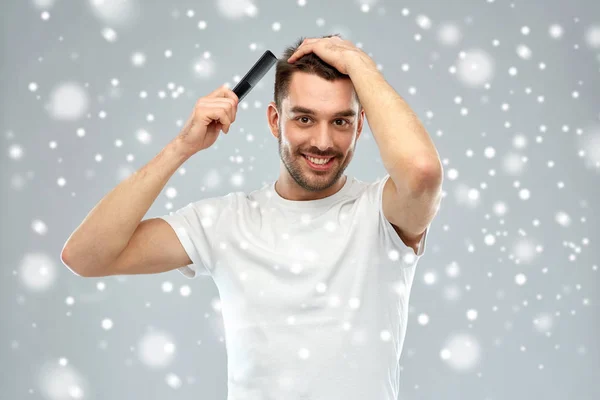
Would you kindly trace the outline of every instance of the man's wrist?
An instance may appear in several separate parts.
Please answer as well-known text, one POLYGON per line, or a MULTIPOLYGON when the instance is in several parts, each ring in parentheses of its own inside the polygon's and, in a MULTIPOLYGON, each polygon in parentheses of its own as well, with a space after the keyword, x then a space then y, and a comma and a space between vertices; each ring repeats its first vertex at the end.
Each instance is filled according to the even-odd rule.
POLYGON ((180 136, 177 136, 169 143, 165 149, 168 152, 172 154, 183 162, 185 161, 197 152, 193 150, 190 146, 185 143, 180 136))

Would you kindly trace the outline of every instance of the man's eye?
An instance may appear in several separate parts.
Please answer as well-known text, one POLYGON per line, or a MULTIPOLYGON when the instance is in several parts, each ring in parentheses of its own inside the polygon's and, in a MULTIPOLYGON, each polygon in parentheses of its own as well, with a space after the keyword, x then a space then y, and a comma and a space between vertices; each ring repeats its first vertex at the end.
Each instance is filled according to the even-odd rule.
MULTIPOLYGON (((336 119, 335 121, 337 126, 344 126, 349 124, 349 121, 348 121, 344 119, 336 119), (336 123, 340 121, 342 121, 342 123, 336 123)), ((305 116, 301 116, 303 117, 299 117, 295 119, 301 122, 303 122, 304 119, 306 119, 310 120, 310 118, 305 116)))

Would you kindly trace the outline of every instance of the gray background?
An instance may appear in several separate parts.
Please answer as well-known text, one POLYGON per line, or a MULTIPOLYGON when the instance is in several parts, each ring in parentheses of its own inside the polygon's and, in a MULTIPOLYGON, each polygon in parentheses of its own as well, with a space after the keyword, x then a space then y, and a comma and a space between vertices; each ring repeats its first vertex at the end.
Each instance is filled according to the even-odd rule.
MULTIPOLYGON (((3 1, 0 10, 2 33, 0 130, 3 139, 1 164, 0 399, 226 399, 226 349, 216 287, 209 277, 189 281, 175 271, 159 274, 84 279, 73 274, 59 260, 62 245, 95 204, 124 178, 150 161, 177 133, 197 100, 227 81, 232 87, 266 48, 278 55, 298 38, 337 33, 358 44, 379 63, 388 82, 408 101, 432 136, 444 164, 444 200, 428 236, 427 251, 419 263, 410 301, 409 325, 401 361, 401 399, 600 399, 598 205, 600 201, 600 100, 600 6, 595 1, 370 1, 367 13, 358 1, 309 1, 302 7, 295 1, 249 1, 257 12, 241 15, 235 1, 107 1, 99 7, 92 1, 3 1), (472 57, 478 49, 488 55, 475 69, 466 68, 461 51, 472 57), (439 36, 449 22, 461 33, 458 42, 448 42, 439 36), (193 70, 209 51, 212 69, 193 70), (144 66, 137 66, 131 59, 138 51, 147 57, 144 66), (531 58, 519 56, 518 45, 531 49, 531 58), (560 38, 550 33, 553 23, 563 27, 560 38), (118 39, 106 40, 105 28, 113 29, 118 39), (80 92, 67 90, 71 82, 80 92)), ((278 177, 277 141, 267 129, 266 106, 272 99, 274 68, 242 103, 231 131, 207 151, 192 158, 171 179, 144 218, 159 216, 199 199, 239 191, 249 192, 278 177)), ((367 126, 347 173, 367 182, 385 175, 376 144, 367 126)))

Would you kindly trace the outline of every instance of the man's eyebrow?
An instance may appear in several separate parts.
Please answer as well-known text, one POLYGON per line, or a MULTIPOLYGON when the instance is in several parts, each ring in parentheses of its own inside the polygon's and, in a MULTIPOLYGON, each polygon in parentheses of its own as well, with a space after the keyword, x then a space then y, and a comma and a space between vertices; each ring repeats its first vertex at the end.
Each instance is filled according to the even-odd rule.
MULTIPOLYGON (((299 106, 295 106, 290 109, 290 112, 295 114, 298 113, 313 115, 316 115, 316 111, 313 110, 305 107, 299 106)), ((353 117, 357 116, 355 111, 351 109, 347 109, 336 113, 332 116, 337 117, 353 117)))

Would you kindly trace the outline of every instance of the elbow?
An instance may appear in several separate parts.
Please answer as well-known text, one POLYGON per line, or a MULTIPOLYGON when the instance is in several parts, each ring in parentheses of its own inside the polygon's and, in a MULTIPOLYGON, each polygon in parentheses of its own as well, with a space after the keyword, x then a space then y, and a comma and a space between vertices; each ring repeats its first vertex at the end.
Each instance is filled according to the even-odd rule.
POLYGON ((418 163, 416 167, 417 172, 414 175, 414 184, 412 185, 415 191, 424 191, 439 190, 443 181, 443 170, 442 165, 439 159, 436 158, 432 160, 424 160, 418 163))
POLYGON ((61 262, 72 272, 76 275, 80 277, 90 277, 90 275, 86 273, 84 269, 76 267, 74 263, 70 260, 66 247, 64 247, 60 255, 61 262))

